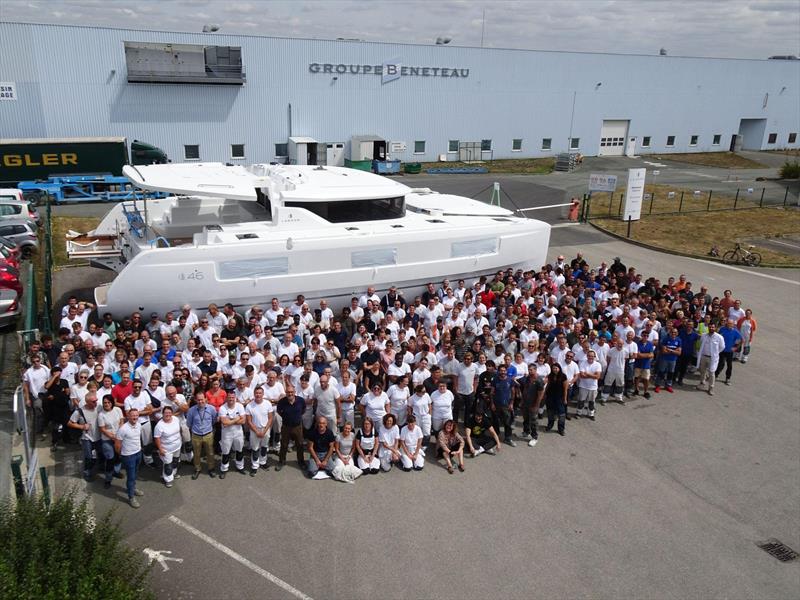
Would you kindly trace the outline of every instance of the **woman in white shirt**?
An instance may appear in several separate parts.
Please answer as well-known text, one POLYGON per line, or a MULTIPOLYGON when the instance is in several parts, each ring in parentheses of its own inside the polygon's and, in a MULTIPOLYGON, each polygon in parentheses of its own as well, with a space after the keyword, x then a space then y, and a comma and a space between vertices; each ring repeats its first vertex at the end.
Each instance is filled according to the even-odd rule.
POLYGON ((400 463, 399 438, 400 436, 399 429, 396 424, 396 420, 393 414, 389 413, 383 416, 382 425, 379 431, 378 439, 379 445, 378 457, 380 461, 380 467, 384 472, 388 472, 391 468, 393 463, 400 463))
POLYGON ((376 383, 372 386, 372 390, 363 396, 361 400, 361 405, 363 408, 364 416, 370 418, 375 422, 382 422, 383 418, 390 410, 390 404, 389 399, 386 393, 382 391, 381 385, 376 383))
POLYGON ((551 372, 551 368, 547 361, 547 355, 543 352, 539 352, 535 363, 537 379, 544 381, 551 372))
POLYGON ((400 446, 402 467, 404 471, 422 470, 424 466, 424 459, 425 453, 422 447, 422 441, 424 437, 422 430, 416 424, 416 419, 413 415, 409 415, 407 424, 403 429, 401 433, 399 442, 400 446))
POLYGON ((353 459, 355 452, 355 435, 353 432, 353 426, 351 421, 344 421, 343 430, 336 436, 336 440, 334 446, 334 451, 331 469, 332 471, 339 465, 345 466, 355 464, 353 459))
POLYGON ((390 411, 395 417, 399 427, 405 426, 408 414, 408 401, 410 394, 408 386, 408 380, 407 376, 403 376, 398 379, 396 383, 390 387, 387 393, 390 403, 390 411))
POLYGON ((179 467, 182 441, 180 423, 173 415, 173 410, 171 406, 163 406, 162 411, 162 418, 156 425, 153 434, 153 438, 162 462, 162 478, 167 488, 171 488, 179 467))
POLYGON ((415 392, 411 397, 409 401, 408 410, 416 419, 418 425, 425 437, 430 436, 431 430, 431 398, 426 392, 422 384, 415 385, 415 392))
POLYGON ((453 394, 447 389, 447 385, 444 381, 440 381, 437 390, 430 395, 432 407, 431 426, 433 432, 437 433, 441 430, 444 423, 453 418, 453 414, 452 409, 454 398, 453 394))

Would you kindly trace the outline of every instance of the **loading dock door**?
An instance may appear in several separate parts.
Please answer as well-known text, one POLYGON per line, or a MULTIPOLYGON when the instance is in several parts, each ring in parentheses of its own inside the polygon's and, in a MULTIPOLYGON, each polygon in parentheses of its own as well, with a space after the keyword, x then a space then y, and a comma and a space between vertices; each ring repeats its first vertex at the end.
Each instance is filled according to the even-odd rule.
POLYGON ((599 156, 622 156, 625 152, 627 134, 628 132, 629 120, 604 120, 602 125, 601 134, 600 147, 598 153, 599 156))

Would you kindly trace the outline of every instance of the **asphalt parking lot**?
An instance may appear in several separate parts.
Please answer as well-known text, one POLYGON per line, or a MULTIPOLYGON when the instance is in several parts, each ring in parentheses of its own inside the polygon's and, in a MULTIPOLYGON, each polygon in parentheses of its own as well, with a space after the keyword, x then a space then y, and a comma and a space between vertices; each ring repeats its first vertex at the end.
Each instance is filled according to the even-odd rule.
MULTIPOLYGON (((796 597, 800 584, 800 561, 783 564, 757 547, 756 542, 775 537, 797 550, 800 546, 800 418, 796 362, 800 324, 800 272, 788 270, 746 270, 648 251, 615 241, 585 226, 554 229, 550 255, 583 253, 592 263, 616 257, 662 279, 685 272, 693 282, 707 281, 715 293, 729 287, 754 310, 760 327, 750 363, 735 365, 732 386, 719 385, 714 398, 688 388, 598 410, 597 422, 569 421, 565 438, 543 432, 535 449, 524 444, 467 461, 466 472, 451 474, 431 460, 421 473, 392 472, 360 479, 353 485, 305 480, 294 466, 249 477, 231 473, 225 480, 181 478, 173 489, 163 488, 155 470, 144 468, 142 508, 135 512, 124 503, 124 489, 119 480, 108 494, 97 481, 86 487, 98 512, 115 509, 130 542, 183 560, 154 565, 153 582, 159 598, 217 598, 231 595, 266 598, 517 598, 543 596, 578 598, 703 598, 796 597)), ((74 475, 79 467, 75 456, 57 456, 55 486, 86 485, 74 475)))

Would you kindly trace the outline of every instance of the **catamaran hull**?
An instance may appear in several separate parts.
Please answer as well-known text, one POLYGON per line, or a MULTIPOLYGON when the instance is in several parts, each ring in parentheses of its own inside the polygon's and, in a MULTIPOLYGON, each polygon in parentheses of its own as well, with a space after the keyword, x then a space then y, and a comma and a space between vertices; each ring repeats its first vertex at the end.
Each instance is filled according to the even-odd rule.
POLYGON ((242 311, 256 304, 264 305, 274 296, 286 305, 303 293, 313 310, 324 297, 335 311, 349 304, 351 297, 362 295, 368 286, 375 287, 380 295, 391 286, 397 286, 409 301, 422 291, 427 282, 449 278, 453 283, 462 278, 469 284, 478 276, 510 267, 516 269, 538 269, 545 263, 551 227, 541 221, 521 220, 503 225, 498 231, 465 232, 455 239, 450 231, 435 239, 398 243, 379 235, 331 244, 330 240, 276 240, 271 249, 253 249, 193 246, 142 252, 127 265, 113 282, 95 289, 95 299, 99 315, 109 312, 118 319, 137 311, 145 313, 175 311, 185 304, 201 309, 212 302, 219 304, 229 302, 242 311), (277 258, 287 258, 288 272, 267 276, 231 277, 231 265, 273 264, 277 258), (387 250, 395 250, 395 265, 354 266, 351 262, 352 249, 386 254, 387 250), (496 252, 479 255, 454 257, 454 244, 467 243, 476 239, 480 242, 497 238, 496 252))

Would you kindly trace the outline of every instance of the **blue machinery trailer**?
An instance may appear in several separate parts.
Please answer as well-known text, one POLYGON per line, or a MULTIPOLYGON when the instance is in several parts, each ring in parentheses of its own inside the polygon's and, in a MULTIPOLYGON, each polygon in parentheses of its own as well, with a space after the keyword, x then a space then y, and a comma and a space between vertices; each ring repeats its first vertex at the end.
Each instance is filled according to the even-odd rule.
POLYGON ((52 177, 46 180, 28 181, 21 181, 17 186, 28 200, 38 203, 44 200, 45 195, 49 195, 55 204, 75 202, 100 201, 111 202, 149 198, 162 198, 168 196, 168 193, 147 191, 135 188, 125 176, 101 175, 74 176, 52 177))

